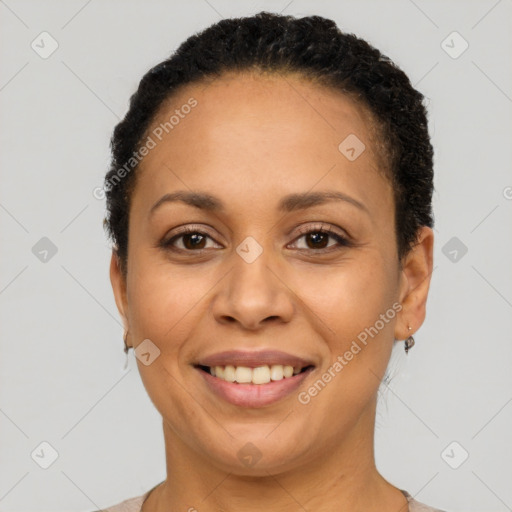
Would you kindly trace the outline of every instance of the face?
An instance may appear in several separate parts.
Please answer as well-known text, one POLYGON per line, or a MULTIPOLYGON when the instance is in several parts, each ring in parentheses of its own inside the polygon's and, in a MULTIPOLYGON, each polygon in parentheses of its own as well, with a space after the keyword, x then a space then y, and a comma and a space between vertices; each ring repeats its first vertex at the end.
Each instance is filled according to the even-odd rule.
POLYGON ((227 75, 207 85, 188 85, 163 106, 148 133, 155 143, 140 165, 130 207, 127 277, 124 281, 114 256, 110 267, 116 302, 129 331, 129 343, 145 355, 136 361, 148 394, 164 420, 164 428, 174 448, 231 473, 250 474, 285 471, 352 447, 371 446, 377 389, 386 368, 394 340, 406 338, 408 324, 416 331, 423 320, 431 263, 431 232, 423 230, 418 248, 411 252, 403 267, 399 267, 395 232, 393 191, 376 154, 369 120, 362 109, 342 94, 294 77, 227 75), (172 128, 161 129, 173 114, 172 128))

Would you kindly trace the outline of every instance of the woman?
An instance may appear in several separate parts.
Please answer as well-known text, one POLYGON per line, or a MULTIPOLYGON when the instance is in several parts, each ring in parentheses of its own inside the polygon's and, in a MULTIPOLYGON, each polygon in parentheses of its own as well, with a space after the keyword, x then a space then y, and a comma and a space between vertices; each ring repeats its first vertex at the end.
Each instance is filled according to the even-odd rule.
POLYGON ((168 478, 144 494, 107 509, 113 511, 289 511, 378 510, 382 512, 432 510, 388 482, 376 471, 373 443, 377 393, 395 343, 402 342, 407 353, 414 343, 412 336, 423 323, 432 267, 433 238, 432 225, 433 158, 422 95, 413 89, 406 75, 387 58, 360 38, 340 32, 333 21, 316 16, 299 19, 264 12, 252 17, 223 20, 185 41, 172 57, 150 70, 142 79, 124 120, 116 127, 112 140, 113 161, 105 180, 108 213, 105 225, 114 244, 110 272, 116 303, 125 325, 125 347, 134 348, 144 386, 163 420, 168 478))

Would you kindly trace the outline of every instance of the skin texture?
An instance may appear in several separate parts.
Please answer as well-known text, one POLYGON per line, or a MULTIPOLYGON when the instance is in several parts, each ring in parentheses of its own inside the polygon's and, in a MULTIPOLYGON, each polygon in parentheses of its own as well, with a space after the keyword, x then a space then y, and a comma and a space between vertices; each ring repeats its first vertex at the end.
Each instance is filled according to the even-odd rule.
POLYGON ((130 208, 127 276, 125 280, 113 252, 110 271, 116 303, 129 333, 128 344, 135 347, 148 338, 162 351, 149 367, 136 360, 145 388, 162 417, 166 448, 167 480, 153 491, 144 504, 143 511, 185 510, 212 511, 380 510, 389 511, 408 510, 404 496, 377 472, 372 454, 377 390, 386 369, 394 342, 416 332, 424 320, 432 263, 433 230, 422 227, 416 245, 399 267, 394 221, 394 204, 391 186, 377 156, 367 113, 343 94, 294 77, 245 74, 224 75, 211 83, 185 86, 163 106, 153 126, 160 124, 192 96, 199 102, 145 158, 140 166, 130 208), (228 349, 277 349, 314 361, 315 368, 295 393, 263 409, 238 407, 214 396, 193 364, 200 358, 228 349), (298 393, 307 389, 346 351, 361 332, 374 324, 395 303, 403 308, 307 405, 298 402, 298 393), (336 201, 289 213, 276 210, 279 200, 289 193, 339 191, 364 204, 361 209, 346 201, 336 201), (179 202, 162 204, 151 216, 149 210, 164 194, 179 190, 208 192, 225 202, 225 211, 209 212, 179 202), (159 247, 159 242, 171 239, 182 225, 192 225, 208 236, 195 246, 186 235, 173 241, 181 253, 159 247), (349 161, 337 147, 350 134, 356 134, 367 148, 355 161, 349 161), (320 242, 297 230, 314 231, 320 224, 353 241, 351 246, 342 246, 332 237, 320 242), (235 250, 250 235, 264 251, 253 263, 246 263, 235 250), (237 454, 249 441, 257 447, 262 458, 252 467, 242 465, 237 454))

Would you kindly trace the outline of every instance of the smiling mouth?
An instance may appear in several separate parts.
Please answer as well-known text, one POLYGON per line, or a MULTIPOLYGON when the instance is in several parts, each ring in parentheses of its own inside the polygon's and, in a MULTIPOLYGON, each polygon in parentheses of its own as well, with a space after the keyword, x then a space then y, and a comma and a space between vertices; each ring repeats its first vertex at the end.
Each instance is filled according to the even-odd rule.
POLYGON ((306 372, 314 367, 311 365, 300 367, 295 367, 288 365, 278 365, 264 365, 256 367, 238 366, 231 365, 210 367, 209 366, 197 365, 197 368, 219 379, 230 383, 245 384, 255 384, 260 385, 291 378, 297 375, 306 372))

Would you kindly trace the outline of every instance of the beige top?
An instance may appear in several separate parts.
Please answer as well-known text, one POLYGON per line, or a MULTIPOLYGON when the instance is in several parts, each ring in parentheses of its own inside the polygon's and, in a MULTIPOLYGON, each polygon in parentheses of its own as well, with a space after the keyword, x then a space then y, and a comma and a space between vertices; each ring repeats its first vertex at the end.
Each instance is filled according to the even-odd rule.
MULTIPOLYGON (((101 511, 93 511, 96 512, 141 512, 142 505, 145 500, 152 490, 162 483, 161 482, 141 496, 131 498, 101 511)), ((408 510, 410 512, 443 512, 445 511, 428 506, 417 501, 408 493, 402 490, 402 492, 407 499, 409 505, 408 510)))

